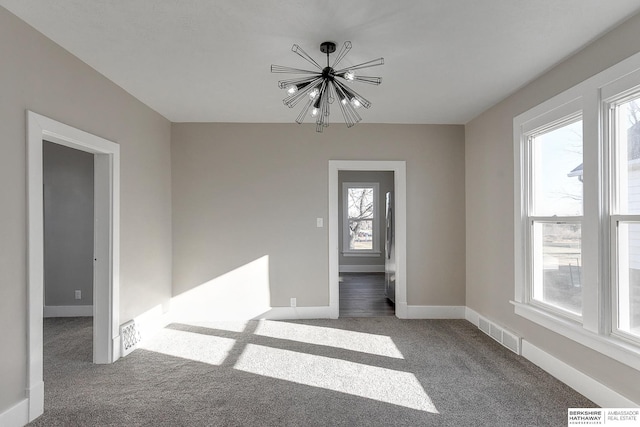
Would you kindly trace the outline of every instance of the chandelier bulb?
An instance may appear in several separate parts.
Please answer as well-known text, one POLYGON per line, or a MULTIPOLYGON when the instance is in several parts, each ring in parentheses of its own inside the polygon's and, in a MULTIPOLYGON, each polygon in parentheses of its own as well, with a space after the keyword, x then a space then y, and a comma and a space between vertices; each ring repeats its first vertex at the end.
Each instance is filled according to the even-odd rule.
POLYGON ((358 99, 354 98, 351 100, 351 104, 355 110, 361 107, 362 105, 360 101, 358 99))
POLYGON ((311 116, 313 117, 317 117, 319 113, 319 108, 315 107, 311 110, 311 116))
POLYGON ((318 88, 314 88, 309 94, 310 99, 313 100, 317 98, 319 96, 320 92, 318 88))
POLYGON ((350 70, 349 70, 344 73, 344 77, 346 80, 353 81, 355 78, 356 77, 354 71, 350 70))
POLYGON ((288 95, 291 96, 295 94, 298 90, 297 86, 292 84, 287 86, 285 88, 288 95))

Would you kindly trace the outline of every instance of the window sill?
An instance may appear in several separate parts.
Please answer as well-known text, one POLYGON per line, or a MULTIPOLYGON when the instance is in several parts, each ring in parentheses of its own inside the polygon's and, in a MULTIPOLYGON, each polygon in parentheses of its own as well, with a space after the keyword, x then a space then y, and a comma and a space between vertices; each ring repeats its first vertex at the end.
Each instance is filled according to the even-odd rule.
POLYGON ((357 252, 353 251, 344 251, 343 250, 342 255, 346 257, 378 257, 382 254, 381 253, 380 251, 366 251, 368 252, 360 251, 357 252))
POLYGON ((584 329, 581 325, 548 312, 542 309, 518 302, 511 301, 515 308, 514 310, 516 314, 552 331, 583 345, 635 369, 640 371, 640 346, 638 346, 612 336, 607 336, 599 335, 584 329))

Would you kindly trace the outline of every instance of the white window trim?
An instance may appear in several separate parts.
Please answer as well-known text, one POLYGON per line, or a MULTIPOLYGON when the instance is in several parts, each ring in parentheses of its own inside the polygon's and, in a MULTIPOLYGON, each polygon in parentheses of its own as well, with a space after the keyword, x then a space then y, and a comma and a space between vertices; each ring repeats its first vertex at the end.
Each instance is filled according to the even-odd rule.
POLYGON ((607 112, 604 100, 640 85, 640 52, 565 91, 514 118, 514 243, 515 291, 513 304, 515 313, 533 322, 593 349, 635 369, 640 369, 640 345, 612 333, 613 299, 611 262, 612 257, 608 183, 609 161, 605 144, 608 140, 606 126, 607 112), (527 204, 524 198, 523 185, 528 185, 530 177, 524 176, 527 157, 523 149, 526 145, 523 136, 551 121, 552 117, 561 118, 563 112, 575 110, 576 104, 581 106, 583 121, 584 207, 582 230, 583 268, 583 283, 583 315, 582 324, 551 311, 532 304, 527 296, 528 289, 526 285, 530 272, 527 267, 527 204))
POLYGON ((379 227, 380 223, 378 206, 379 202, 379 183, 375 182, 343 182, 342 187, 343 210, 342 214, 343 218, 342 227, 343 234, 342 245, 342 254, 347 257, 352 256, 360 257, 371 256, 381 256, 379 238, 379 227), (373 188, 373 216, 372 233, 373 249, 349 249, 349 241, 348 200, 348 188, 373 188))
MULTIPOLYGON (((515 253, 521 265, 521 277, 516 282, 516 301, 522 303, 531 305, 541 310, 545 310, 559 317, 563 317, 574 321, 581 322, 583 317, 533 298, 534 276, 532 265, 528 260, 533 258, 532 226, 534 222, 574 222, 582 224, 584 220, 584 206, 582 216, 570 216, 566 217, 550 216, 534 216, 531 212, 533 201, 532 187, 533 181, 533 156, 531 140, 535 135, 551 131, 576 120, 583 120, 583 128, 584 122, 581 97, 569 97, 541 114, 530 117, 522 115, 523 120, 519 121, 514 120, 514 137, 517 142, 516 147, 518 163, 516 163, 516 178, 519 183, 516 184, 516 200, 520 202, 516 209, 516 239, 521 242, 521 250, 515 253)), ((584 244, 582 249, 584 261, 584 244)))
MULTIPOLYGON (((640 92, 640 69, 602 88, 601 92, 602 100, 603 117, 605 117, 603 139, 608 146, 611 154, 609 159, 610 169, 609 174, 611 193, 611 211, 609 217, 610 264, 612 267, 610 273, 610 294, 611 298, 610 327, 611 335, 636 345, 640 347, 640 337, 618 327, 619 312, 618 297, 620 293, 619 287, 621 286, 618 267, 620 260, 620 254, 619 247, 628 245, 620 245, 619 223, 640 223, 640 214, 621 214, 619 207, 621 203, 618 190, 620 172, 617 168, 618 147, 614 130, 607 125, 617 119, 615 114, 616 106, 627 101, 632 95, 635 99, 640 92)), ((625 280, 623 284, 627 289, 621 293, 628 293, 629 280, 625 280)), ((629 267, 620 269, 625 271, 629 267)))

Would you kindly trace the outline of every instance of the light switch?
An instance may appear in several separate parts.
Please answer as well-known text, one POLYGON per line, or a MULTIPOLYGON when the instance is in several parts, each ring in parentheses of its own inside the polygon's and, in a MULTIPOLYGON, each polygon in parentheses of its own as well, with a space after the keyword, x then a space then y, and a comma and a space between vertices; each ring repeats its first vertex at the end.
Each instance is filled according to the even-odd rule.
POLYGON ((316 224, 318 228, 322 228, 323 226, 323 218, 317 218, 316 223, 316 224))

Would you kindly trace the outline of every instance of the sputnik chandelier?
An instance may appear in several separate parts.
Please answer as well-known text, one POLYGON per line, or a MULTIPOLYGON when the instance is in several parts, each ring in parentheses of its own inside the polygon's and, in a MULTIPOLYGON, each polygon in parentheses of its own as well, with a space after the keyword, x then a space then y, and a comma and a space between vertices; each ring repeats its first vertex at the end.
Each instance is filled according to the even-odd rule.
POLYGON ((348 128, 363 120, 357 111, 362 107, 369 109, 371 103, 344 83, 354 81, 376 85, 380 85, 382 79, 378 77, 360 76, 356 71, 366 68, 383 65, 384 59, 380 58, 353 66, 340 69, 335 68, 350 50, 352 46, 351 41, 346 41, 330 66, 329 55, 336 51, 336 44, 332 42, 322 42, 319 50, 327 55, 327 64, 324 68, 295 43, 291 50, 316 67, 318 70, 306 70, 276 65, 271 66, 271 73, 281 73, 302 74, 307 76, 279 81, 278 85, 281 89, 285 89, 288 96, 282 100, 291 109, 304 99, 306 103, 296 120, 300 125, 308 114, 316 120, 316 132, 322 132, 324 128, 329 126, 330 105, 337 99, 348 128))

